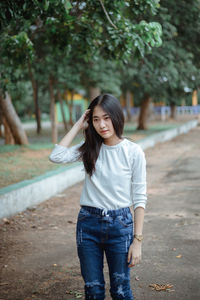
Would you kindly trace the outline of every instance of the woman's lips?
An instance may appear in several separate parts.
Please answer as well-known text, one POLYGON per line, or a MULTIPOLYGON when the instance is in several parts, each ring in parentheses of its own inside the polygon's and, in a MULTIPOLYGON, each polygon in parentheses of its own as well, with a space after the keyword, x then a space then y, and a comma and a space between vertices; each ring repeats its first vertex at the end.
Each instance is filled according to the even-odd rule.
POLYGON ((104 134, 108 132, 108 130, 103 130, 105 131, 100 131, 101 134, 104 134))

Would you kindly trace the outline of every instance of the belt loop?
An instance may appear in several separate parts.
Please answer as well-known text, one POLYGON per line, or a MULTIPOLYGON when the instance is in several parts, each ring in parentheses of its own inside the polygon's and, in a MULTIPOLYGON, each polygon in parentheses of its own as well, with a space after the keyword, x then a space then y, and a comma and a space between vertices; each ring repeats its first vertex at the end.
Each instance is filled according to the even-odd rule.
POLYGON ((108 214, 106 209, 102 209, 102 216, 107 216, 108 217, 110 215, 108 214))

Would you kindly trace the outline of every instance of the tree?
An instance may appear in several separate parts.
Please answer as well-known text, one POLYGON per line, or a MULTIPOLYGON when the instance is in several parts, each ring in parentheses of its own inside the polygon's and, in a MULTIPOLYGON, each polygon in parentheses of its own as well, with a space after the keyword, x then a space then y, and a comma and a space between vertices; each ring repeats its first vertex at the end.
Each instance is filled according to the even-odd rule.
POLYGON ((162 24, 163 32, 163 45, 159 48, 154 48, 151 53, 146 55, 140 61, 130 61, 123 73, 132 74, 130 77, 128 75, 124 77, 125 87, 129 86, 135 97, 139 99, 138 104, 141 104, 140 115, 138 121, 138 129, 146 129, 147 127, 146 122, 148 109, 151 99, 158 100, 162 99, 173 108, 174 104, 178 104, 179 99, 185 95, 186 88, 192 92, 199 85, 199 68, 197 62, 197 51, 192 51, 193 45, 196 50, 197 34, 200 30, 199 15, 199 7, 197 3, 189 6, 187 1, 181 1, 181 3, 175 3, 171 1, 162 0, 161 3, 160 13, 154 19, 162 24), (183 27, 187 29, 186 21, 191 24, 187 26, 193 26, 192 20, 184 17, 186 15, 186 10, 191 12, 187 13, 191 16, 193 11, 195 11, 196 20, 196 29, 192 31, 183 30, 183 27), (194 41, 191 37, 191 32, 194 32, 194 41), (184 26, 180 25, 184 18, 184 26), (187 47, 188 43, 191 46, 187 47))
POLYGON ((12 104, 11 98, 9 94, 7 92, 4 98, 0 94, 0 107, 3 113, 4 119, 5 128, 6 132, 9 136, 9 138, 8 139, 6 135, 6 143, 12 143, 21 144, 25 145, 28 144, 28 140, 24 130, 22 126, 18 116, 12 104))
MULTIPOLYGON (((35 97, 36 99, 36 88, 34 82, 34 77, 31 75, 35 65, 40 64, 45 71, 49 74, 48 78, 52 110, 55 99, 55 92, 54 90, 57 72, 57 68, 53 62, 57 62, 59 65, 59 60, 69 56, 74 59, 75 64, 77 59, 88 62, 92 61, 99 56, 105 59, 115 59, 125 61, 134 53, 136 59, 152 48, 161 44, 161 35, 162 33, 160 24, 156 22, 146 22, 143 18, 144 12, 149 11, 153 14, 157 13, 158 5, 158 0, 141 1, 139 4, 137 0, 131 2, 127 1, 117 1, 111 2, 107 0, 103 1, 94 0, 71 2, 66 0, 32 1, 25 0, 16 2, 4 1, 0 2, 1 30, 0 41, 2 46, 0 50, 1 57, 5 58, 0 62, 13 69, 20 68, 29 65, 29 72, 32 82, 35 97)), ((55 142, 55 124, 53 116, 52 121, 53 142, 55 142)))

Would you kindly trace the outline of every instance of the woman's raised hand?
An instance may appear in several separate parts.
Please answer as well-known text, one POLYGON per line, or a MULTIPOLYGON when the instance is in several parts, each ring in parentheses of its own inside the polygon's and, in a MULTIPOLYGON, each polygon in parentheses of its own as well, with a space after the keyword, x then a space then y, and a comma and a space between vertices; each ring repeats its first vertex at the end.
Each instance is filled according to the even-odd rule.
POLYGON ((66 146, 64 147, 69 147, 71 143, 75 137, 81 129, 86 129, 88 127, 88 123, 87 121, 89 117, 88 115, 90 111, 90 109, 87 109, 77 122, 74 125, 70 130, 63 138, 60 142, 59 145, 66 146))
POLYGON ((88 115, 90 111, 90 109, 87 109, 76 123, 76 124, 79 128, 80 129, 86 129, 88 126, 88 122, 87 122, 89 117, 88 115))

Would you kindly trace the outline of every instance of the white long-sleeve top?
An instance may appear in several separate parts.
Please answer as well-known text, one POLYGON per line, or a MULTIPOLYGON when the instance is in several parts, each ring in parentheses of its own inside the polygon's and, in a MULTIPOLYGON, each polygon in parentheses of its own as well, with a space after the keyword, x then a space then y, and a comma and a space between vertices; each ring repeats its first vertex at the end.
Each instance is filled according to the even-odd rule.
MULTIPOLYGON (((145 208, 147 199, 146 192, 146 162, 144 153, 139 145, 125 138, 120 143, 110 146, 102 144, 95 167, 95 171, 91 177, 85 171, 85 179, 80 201, 80 205, 90 206, 110 210, 133 206, 135 211, 136 207, 141 207, 145 208)), ((83 142, 79 144, 68 148, 60 145, 56 145, 49 157, 50 161, 57 163, 65 163, 74 162, 79 160, 79 154, 78 149, 83 142)))

